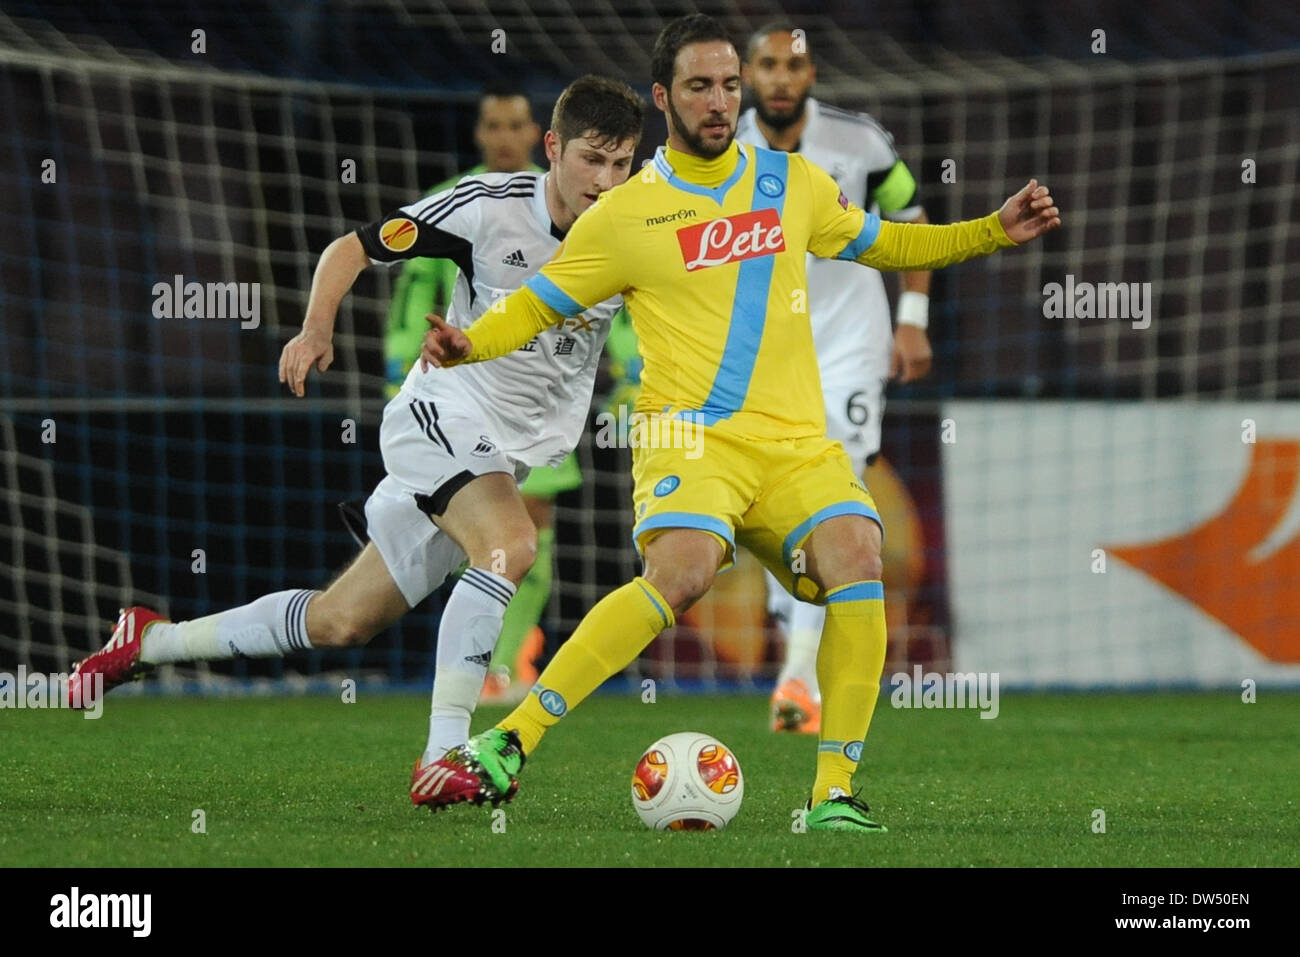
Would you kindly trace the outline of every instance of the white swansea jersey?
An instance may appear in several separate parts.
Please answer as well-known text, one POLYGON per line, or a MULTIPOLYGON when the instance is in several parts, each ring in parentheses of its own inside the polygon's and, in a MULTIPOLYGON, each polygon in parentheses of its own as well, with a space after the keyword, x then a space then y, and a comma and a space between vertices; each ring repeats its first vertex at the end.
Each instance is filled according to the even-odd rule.
MULTIPOLYGON (((464 177, 453 187, 410 204, 356 231, 372 263, 390 264, 421 256, 451 259, 460 269, 446 321, 465 329, 499 299, 518 289, 551 258, 564 237, 550 219, 545 200, 546 173, 486 173, 464 177)), ((453 403, 480 415, 508 456, 529 466, 558 465, 576 446, 586 423, 599 357, 614 317, 623 302, 616 296, 546 330, 512 354, 496 360, 422 372, 417 361, 402 387, 419 397, 453 403)))
MULTIPOLYGON (((889 304, 882 277, 879 271, 853 263, 810 256, 807 266, 810 317, 824 391, 829 399, 870 379, 875 387, 888 375, 893 340, 889 304)), ((868 115, 841 110, 808 97, 805 106, 807 121, 796 150, 833 176, 847 200, 888 220, 911 221, 923 211, 916 200, 916 183, 894 150, 892 136, 868 115)), ((756 109, 745 110, 738 123, 736 138, 742 142, 771 148, 758 126, 756 109)))

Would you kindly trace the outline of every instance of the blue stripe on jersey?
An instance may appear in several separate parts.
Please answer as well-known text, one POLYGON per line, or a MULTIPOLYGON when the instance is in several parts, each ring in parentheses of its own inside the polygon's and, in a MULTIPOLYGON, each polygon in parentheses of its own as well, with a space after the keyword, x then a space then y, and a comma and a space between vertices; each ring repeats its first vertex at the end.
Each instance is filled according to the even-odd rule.
POLYGON ((782 547, 783 562, 788 569, 792 565, 793 551, 811 532, 819 524, 831 518, 847 515, 861 515, 872 520, 881 528, 883 541, 883 523, 879 515, 863 502, 849 501, 825 507, 807 518, 789 533, 784 540, 782 547))
POLYGON ((696 529, 713 533, 725 541, 734 551, 735 543, 733 530, 727 522, 714 516, 687 512, 664 512, 653 515, 636 525, 633 530, 633 542, 639 554, 640 550, 639 539, 644 532, 659 529, 696 529))
MULTIPOLYGON (((711 425, 734 414, 744 405, 763 333, 776 254, 743 260, 739 267, 727 339, 714 382, 701 410, 683 416, 705 425, 711 425)), ((771 208, 780 216, 787 190, 783 188, 777 197, 768 197, 757 186, 765 176, 777 177, 784 186, 788 179, 788 153, 755 148, 754 186, 751 203, 752 211, 771 208)))
POLYGON ((567 317, 575 316, 583 312, 586 308, 565 293, 552 281, 541 273, 537 273, 522 284, 542 300, 547 306, 567 317))
POLYGON ((671 185, 684 191, 701 195, 714 201, 720 206, 724 203, 726 194, 744 173, 748 165, 745 150, 741 147, 736 169, 723 183, 716 187, 708 187, 686 181, 677 176, 672 170, 663 154, 665 148, 659 147, 656 154, 656 168, 667 175, 671 185))
POLYGON ((880 217, 868 211, 865 215, 862 229, 856 238, 849 243, 835 258, 841 260, 855 260, 873 244, 879 233, 881 226, 880 217))
POLYGON ((654 167, 667 179, 671 179, 673 175, 673 171, 667 162, 663 148, 661 147, 656 150, 653 161, 654 167))

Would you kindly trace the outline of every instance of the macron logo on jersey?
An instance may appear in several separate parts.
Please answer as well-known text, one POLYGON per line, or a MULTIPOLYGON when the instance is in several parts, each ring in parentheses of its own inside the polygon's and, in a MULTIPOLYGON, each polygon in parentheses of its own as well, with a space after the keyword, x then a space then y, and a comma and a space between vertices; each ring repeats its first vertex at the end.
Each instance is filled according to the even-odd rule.
POLYGON ((678 230, 677 236, 682 252, 686 270, 691 271, 774 254, 786 250, 782 228, 776 209, 768 208, 709 221, 678 230))

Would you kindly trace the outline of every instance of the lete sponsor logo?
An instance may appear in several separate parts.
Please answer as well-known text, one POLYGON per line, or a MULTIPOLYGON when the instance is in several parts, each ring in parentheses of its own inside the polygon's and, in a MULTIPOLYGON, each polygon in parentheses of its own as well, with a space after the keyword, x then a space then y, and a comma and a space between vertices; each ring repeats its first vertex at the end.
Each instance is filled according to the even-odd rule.
POLYGON ((778 213, 773 209, 764 209, 713 220, 678 230, 677 236, 687 271, 691 271, 774 254, 785 250, 784 236, 778 213))

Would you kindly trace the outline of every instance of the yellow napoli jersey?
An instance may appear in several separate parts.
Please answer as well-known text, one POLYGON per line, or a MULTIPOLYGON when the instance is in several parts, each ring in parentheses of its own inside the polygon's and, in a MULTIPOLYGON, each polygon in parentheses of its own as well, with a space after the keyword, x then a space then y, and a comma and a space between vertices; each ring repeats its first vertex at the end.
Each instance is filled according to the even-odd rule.
POLYGON ((675 414, 758 439, 824 436, 826 423, 809 315, 805 270, 806 254, 850 260, 884 270, 939 268, 1012 245, 995 212, 981 219, 943 225, 887 223, 847 201, 831 177, 802 156, 734 143, 720 157, 708 160, 664 148, 638 176, 604 194, 578 218, 550 261, 520 289, 489 308, 464 332, 473 347, 468 358, 445 363, 486 361, 518 349, 547 327, 621 292, 632 320, 643 361, 638 411, 675 414))
POLYGON ((846 201, 830 176, 800 156, 734 143, 722 156, 710 161, 662 148, 640 174, 605 194, 577 220, 554 259, 525 285, 555 311, 568 315, 617 291, 623 292, 644 363, 637 411, 678 413, 702 423, 758 438, 823 436, 827 426, 809 315, 805 270, 806 254, 854 259, 875 240, 881 221, 846 201))

